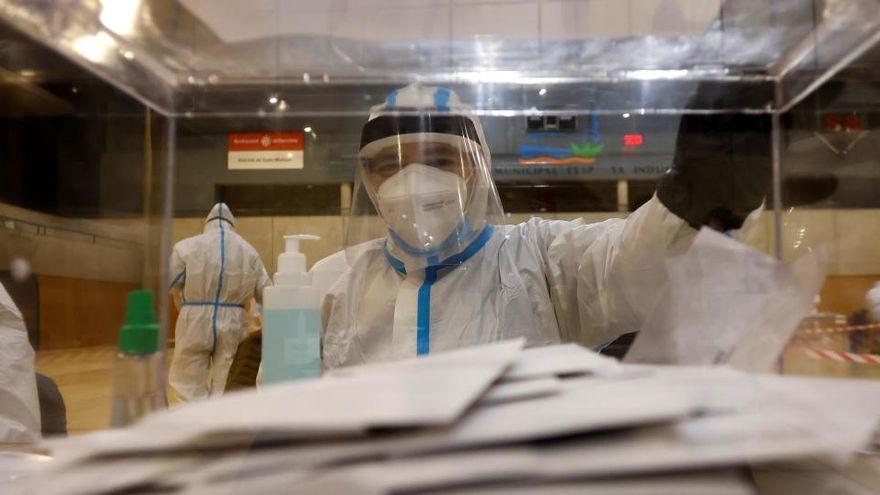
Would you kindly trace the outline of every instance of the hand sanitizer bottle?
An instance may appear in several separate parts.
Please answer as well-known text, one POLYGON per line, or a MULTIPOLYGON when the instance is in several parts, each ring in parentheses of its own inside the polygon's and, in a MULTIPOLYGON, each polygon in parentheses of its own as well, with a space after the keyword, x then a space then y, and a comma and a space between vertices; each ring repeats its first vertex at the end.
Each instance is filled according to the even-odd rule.
POLYGON ((319 313, 320 295, 311 284, 311 276, 306 270, 306 258, 299 250, 299 240, 318 240, 319 236, 307 235, 285 235, 285 252, 279 256, 273 286, 264 288, 263 300, 262 383, 267 385, 285 381, 319 377, 321 373, 321 325, 319 313))
POLYGON ((121 427, 130 424, 149 412, 165 408, 165 389, 162 378, 165 361, 164 354, 159 351, 158 326, 156 313, 153 307, 153 293, 147 290, 139 290, 128 293, 127 307, 124 324, 119 331, 119 348, 113 365, 111 422, 113 427, 121 427))

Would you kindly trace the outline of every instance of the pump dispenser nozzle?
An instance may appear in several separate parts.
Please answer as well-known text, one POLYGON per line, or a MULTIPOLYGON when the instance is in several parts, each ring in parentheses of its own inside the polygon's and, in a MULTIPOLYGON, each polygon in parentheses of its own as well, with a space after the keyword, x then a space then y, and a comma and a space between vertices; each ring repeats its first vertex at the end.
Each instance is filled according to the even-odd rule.
POLYGON ((303 240, 319 240, 320 236, 304 234, 296 235, 284 235, 285 247, 285 252, 279 255, 277 269, 274 278, 275 285, 307 285, 311 282, 306 269, 306 256, 299 251, 299 242, 303 240))
POLYGON ((299 241, 304 240, 320 240, 320 237, 316 235, 302 234, 296 235, 287 235, 283 236, 285 243, 285 253, 299 253, 299 241))

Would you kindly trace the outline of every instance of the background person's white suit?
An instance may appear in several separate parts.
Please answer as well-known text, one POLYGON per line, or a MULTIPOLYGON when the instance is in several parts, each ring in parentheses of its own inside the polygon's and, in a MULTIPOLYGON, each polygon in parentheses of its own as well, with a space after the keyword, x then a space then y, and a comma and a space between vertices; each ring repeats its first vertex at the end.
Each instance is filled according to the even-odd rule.
POLYGON ((189 401, 223 393, 230 367, 239 344, 247 334, 248 320, 245 305, 251 297, 261 302, 263 288, 271 282, 256 250, 234 231, 235 220, 229 208, 223 203, 217 203, 206 217, 203 233, 180 241, 174 247, 171 259, 171 293, 181 299, 181 306, 175 329, 175 344, 168 382, 180 400, 189 401))

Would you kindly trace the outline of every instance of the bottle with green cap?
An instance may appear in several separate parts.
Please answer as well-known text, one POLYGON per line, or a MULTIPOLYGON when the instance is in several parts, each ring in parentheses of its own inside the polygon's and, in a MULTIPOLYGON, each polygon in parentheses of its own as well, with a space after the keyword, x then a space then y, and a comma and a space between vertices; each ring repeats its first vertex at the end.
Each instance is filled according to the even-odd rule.
POLYGON ((148 290, 136 290, 128 294, 125 322, 119 330, 118 351, 113 368, 112 425, 117 428, 129 424, 145 414, 165 407, 165 396, 162 384, 162 374, 163 354, 159 352, 159 327, 153 304, 153 293, 148 290))

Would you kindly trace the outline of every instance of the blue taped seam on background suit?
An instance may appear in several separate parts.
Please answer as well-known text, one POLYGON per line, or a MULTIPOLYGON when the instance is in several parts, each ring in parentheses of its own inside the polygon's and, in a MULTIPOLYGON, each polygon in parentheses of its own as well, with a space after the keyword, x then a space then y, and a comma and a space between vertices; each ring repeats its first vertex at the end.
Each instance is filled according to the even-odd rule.
MULTIPOLYGON (((220 270, 217 290, 215 295, 212 320, 212 342, 211 355, 213 356, 216 348, 217 332, 217 315, 220 304, 220 297, 222 289, 223 278, 225 267, 225 229, 222 221, 219 221, 220 233, 221 266, 220 270)), ((221 202, 219 209, 219 213, 222 218, 224 205, 221 202)))
POLYGON ((449 107, 448 104, 450 96, 450 90, 446 88, 437 88, 434 95, 434 104, 435 108, 439 111, 449 111, 449 107))
POLYGON ((390 108, 396 107, 397 90, 395 90, 388 94, 386 101, 386 106, 390 108))
POLYGON ((221 302, 205 301, 183 301, 182 306, 209 306, 228 307, 232 307, 243 308, 246 306, 244 304, 232 303, 221 302))

